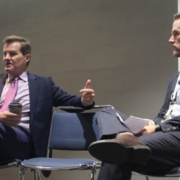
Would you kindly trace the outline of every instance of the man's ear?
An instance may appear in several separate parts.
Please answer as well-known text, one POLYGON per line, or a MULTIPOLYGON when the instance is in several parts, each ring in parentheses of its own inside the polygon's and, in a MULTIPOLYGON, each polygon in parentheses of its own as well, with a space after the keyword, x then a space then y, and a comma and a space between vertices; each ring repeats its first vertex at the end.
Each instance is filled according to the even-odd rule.
POLYGON ((27 63, 28 64, 31 58, 31 56, 32 55, 29 54, 25 55, 25 60, 27 63))

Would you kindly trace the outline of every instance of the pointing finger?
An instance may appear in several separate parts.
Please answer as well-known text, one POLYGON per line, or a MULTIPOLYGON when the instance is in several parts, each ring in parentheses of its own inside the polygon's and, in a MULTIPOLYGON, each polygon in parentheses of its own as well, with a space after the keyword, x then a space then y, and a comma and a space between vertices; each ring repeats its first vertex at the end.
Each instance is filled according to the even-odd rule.
POLYGON ((91 81, 92 80, 88 79, 84 88, 85 89, 89 89, 91 85, 91 81))

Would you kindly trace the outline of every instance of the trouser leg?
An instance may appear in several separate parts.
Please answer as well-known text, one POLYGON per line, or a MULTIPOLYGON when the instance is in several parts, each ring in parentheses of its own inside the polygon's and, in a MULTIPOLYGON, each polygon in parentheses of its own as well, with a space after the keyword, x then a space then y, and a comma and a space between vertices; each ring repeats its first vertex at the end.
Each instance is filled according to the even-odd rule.
POLYGON ((30 136, 30 133, 28 129, 22 128, 18 126, 14 126, 9 127, 4 125, 1 123, 0 124, 0 158, 3 159, 11 158, 14 159, 24 159, 29 157, 31 153, 32 148, 32 144, 30 136))
POLYGON ((154 173, 160 173, 164 171, 165 170, 170 169, 180 164, 180 150, 179 152, 180 146, 180 133, 179 131, 165 132, 159 131, 161 132, 156 132, 151 134, 145 135, 140 136, 139 139, 144 143, 151 149, 152 153, 152 155, 150 159, 143 165, 139 164, 139 165, 134 164, 132 167, 134 170, 143 172, 154 173))
POLYGON ((117 133, 126 131, 130 131, 119 119, 116 113, 118 113, 124 121, 125 120, 129 117, 118 111, 117 110, 110 107, 107 108, 105 108, 100 111, 96 113, 95 118, 96 118, 99 130, 99 133, 100 139, 108 139, 113 138, 115 137, 117 133))
POLYGON ((168 133, 161 132, 151 133, 153 134, 143 135, 138 138, 150 148, 152 152, 152 156, 151 157, 146 163, 142 164, 132 164, 128 165, 128 163, 119 165, 117 163, 116 165, 112 164, 103 163, 99 173, 98 180, 126 180, 130 180, 131 176, 130 177, 131 171, 131 170, 139 172, 142 172, 150 174, 163 174, 167 170, 177 166, 180 164, 180 132, 176 131, 172 132, 166 132, 168 133))
POLYGON ((98 180, 130 180, 132 175, 131 173, 131 169, 130 164, 126 163, 127 164, 120 164, 122 165, 114 164, 102 163, 102 165, 98 176, 98 180))

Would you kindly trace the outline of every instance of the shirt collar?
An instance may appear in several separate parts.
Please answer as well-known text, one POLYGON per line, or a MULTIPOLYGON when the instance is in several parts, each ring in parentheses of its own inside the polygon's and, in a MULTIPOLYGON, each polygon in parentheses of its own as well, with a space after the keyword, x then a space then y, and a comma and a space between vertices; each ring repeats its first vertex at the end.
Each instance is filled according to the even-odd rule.
MULTIPOLYGON (((19 74, 19 79, 24 80, 22 81, 27 82, 28 79, 27 75, 27 71, 23 72, 20 76, 19 74)), ((8 75, 8 83, 15 77, 9 74, 8 75)))

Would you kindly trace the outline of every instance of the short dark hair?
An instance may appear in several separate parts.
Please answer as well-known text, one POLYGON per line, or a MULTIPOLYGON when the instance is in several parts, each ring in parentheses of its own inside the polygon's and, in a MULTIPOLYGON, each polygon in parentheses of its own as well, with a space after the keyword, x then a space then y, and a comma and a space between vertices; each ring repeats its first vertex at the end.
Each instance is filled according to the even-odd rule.
MULTIPOLYGON (((23 37, 18 36, 14 35, 9 35, 11 36, 8 36, 3 39, 3 43, 5 44, 9 44, 15 42, 20 42, 21 44, 20 50, 21 52, 24 56, 28 54, 31 54, 31 46, 29 40, 23 37)), ((28 64, 26 65, 29 65, 29 61, 28 64)))
POLYGON ((29 41, 25 38, 19 36, 13 35, 9 35, 11 36, 8 36, 3 39, 3 43, 6 44, 7 42, 7 44, 15 42, 20 42, 21 44, 21 46, 20 51, 21 51, 23 55, 31 54, 31 46, 29 41))
POLYGON ((180 13, 176 13, 176 15, 175 13, 173 19, 175 20, 180 19, 180 13))

